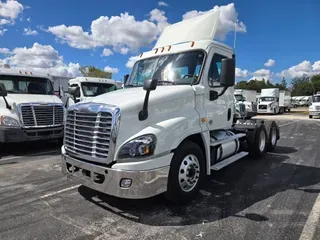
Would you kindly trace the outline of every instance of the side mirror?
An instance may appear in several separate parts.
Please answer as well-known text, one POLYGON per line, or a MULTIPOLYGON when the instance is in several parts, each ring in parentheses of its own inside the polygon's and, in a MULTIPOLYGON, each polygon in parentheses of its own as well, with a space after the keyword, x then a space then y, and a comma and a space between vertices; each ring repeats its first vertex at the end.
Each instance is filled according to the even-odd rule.
POLYGON ((80 87, 78 86, 74 86, 76 87, 70 87, 68 88, 68 92, 73 98, 74 102, 78 102, 75 100, 80 97, 80 87))
POLYGON ((7 92, 4 84, 2 83, 0 83, 0 96, 2 97, 6 97, 7 96, 7 92))
POLYGON ((145 80, 144 83, 143 89, 147 91, 151 91, 156 89, 157 85, 157 80, 155 79, 148 79, 150 80, 145 80))
POLYGON ((126 85, 126 83, 129 77, 129 74, 125 74, 127 75, 124 75, 124 85, 126 85))
POLYGON ((231 58, 225 58, 227 59, 222 59, 221 67, 220 82, 223 87, 231 87, 235 85, 235 59, 231 58))
POLYGON ((60 84, 59 87, 59 96, 60 98, 64 97, 64 93, 63 88, 60 84))

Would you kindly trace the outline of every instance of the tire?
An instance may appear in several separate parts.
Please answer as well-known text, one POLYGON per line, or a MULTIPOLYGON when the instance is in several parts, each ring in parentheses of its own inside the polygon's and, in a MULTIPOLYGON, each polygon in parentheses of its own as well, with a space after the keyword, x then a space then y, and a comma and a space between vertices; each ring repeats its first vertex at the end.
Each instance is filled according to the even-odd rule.
POLYGON ((194 142, 186 141, 179 146, 175 152, 171 162, 167 186, 167 192, 164 193, 164 196, 171 202, 178 204, 185 204, 189 202, 195 198, 205 177, 205 157, 200 147, 194 142), (198 162, 197 167, 191 164, 196 163, 196 159, 198 162), (192 177, 188 177, 188 173, 195 176, 192 177), (188 167, 192 168, 188 171, 188 167), (192 182, 195 181, 195 184, 192 182))
POLYGON ((278 139, 277 137, 279 133, 279 131, 275 122, 272 122, 270 128, 267 147, 267 151, 272 152, 273 152, 276 147, 278 139))
POLYGON ((261 158, 265 153, 267 149, 267 133, 266 129, 264 125, 260 125, 260 127, 256 129, 256 130, 250 140, 248 146, 249 144, 249 155, 254 158, 261 158), (262 140, 263 136, 264 134, 264 140, 262 140), (262 142, 260 141, 264 141, 264 145, 262 142))
POLYGON ((289 109, 286 111, 291 112, 291 108, 287 108, 289 109))
POLYGON ((274 109, 274 113, 272 114, 276 115, 277 113, 275 107, 274 109))
POLYGON ((309 115, 309 119, 312 119, 314 117, 311 115, 309 115))

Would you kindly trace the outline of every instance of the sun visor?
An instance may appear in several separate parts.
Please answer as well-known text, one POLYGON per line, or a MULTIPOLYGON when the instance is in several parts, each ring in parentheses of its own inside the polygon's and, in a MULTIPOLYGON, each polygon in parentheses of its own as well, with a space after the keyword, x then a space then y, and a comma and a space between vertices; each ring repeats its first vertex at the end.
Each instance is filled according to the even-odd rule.
POLYGON ((162 33, 154 47, 155 48, 171 45, 183 42, 205 40, 213 40, 215 36, 217 30, 219 18, 219 11, 210 11, 202 15, 183 21, 167 26, 162 33))

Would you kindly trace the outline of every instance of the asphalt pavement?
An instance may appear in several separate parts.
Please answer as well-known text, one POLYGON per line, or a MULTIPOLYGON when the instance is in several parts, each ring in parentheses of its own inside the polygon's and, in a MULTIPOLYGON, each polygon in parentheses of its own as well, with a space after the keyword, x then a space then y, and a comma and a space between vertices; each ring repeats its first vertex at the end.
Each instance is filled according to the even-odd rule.
POLYGON ((60 169, 60 151, 57 143, 37 143, 21 146, 17 145, 4 147, 0 160, 0 240, 13 239, 126 239, 238 239, 320 239, 320 229, 317 229, 320 212, 320 152, 319 144, 320 136, 320 121, 310 121, 289 119, 279 120, 281 135, 276 151, 259 160, 243 159, 218 172, 212 174, 196 199, 186 206, 175 206, 170 204, 161 196, 143 200, 124 200, 102 194, 82 186, 75 180, 71 181, 62 176, 60 169))

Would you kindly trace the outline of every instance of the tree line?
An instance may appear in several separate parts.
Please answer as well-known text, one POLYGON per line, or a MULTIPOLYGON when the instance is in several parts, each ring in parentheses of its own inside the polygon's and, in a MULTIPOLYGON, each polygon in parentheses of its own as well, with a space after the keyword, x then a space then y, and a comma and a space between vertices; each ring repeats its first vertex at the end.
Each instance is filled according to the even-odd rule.
POLYGON ((285 78, 284 77, 280 83, 277 83, 273 84, 268 80, 263 79, 261 80, 253 79, 247 82, 248 81, 242 81, 238 82, 235 86, 236 89, 241 89, 256 90, 257 92, 261 92, 261 89, 268 88, 278 88, 281 90, 287 90, 291 91, 291 96, 309 96, 314 94, 318 92, 320 92, 320 74, 311 76, 304 74, 304 75, 300 77, 296 77, 291 80, 291 86, 287 88, 287 83, 285 78))

